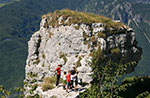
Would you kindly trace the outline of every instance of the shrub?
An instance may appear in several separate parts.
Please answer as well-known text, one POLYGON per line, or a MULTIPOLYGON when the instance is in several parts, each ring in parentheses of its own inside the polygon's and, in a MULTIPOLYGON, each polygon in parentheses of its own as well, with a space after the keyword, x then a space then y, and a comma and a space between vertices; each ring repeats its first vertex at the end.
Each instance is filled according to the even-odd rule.
POLYGON ((44 83, 55 84, 56 82, 56 77, 52 76, 53 77, 48 77, 44 78, 44 83))
POLYGON ((61 59, 62 57, 65 63, 67 62, 67 57, 66 56, 68 55, 62 52, 60 52, 61 53, 59 54, 61 59))
POLYGON ((91 40, 93 43, 93 45, 97 46, 97 40, 95 36, 93 36, 92 35, 91 40))
POLYGON ((55 88, 53 84, 43 84, 42 86, 42 90, 45 91, 47 91, 51 89, 55 88))
POLYGON ((38 74, 36 73, 30 72, 26 74, 31 78, 36 77, 38 77, 38 74))
POLYGON ((77 30, 79 30, 80 26, 78 25, 79 26, 75 26, 73 27, 77 30))
POLYGON ((58 43, 59 47, 61 44, 62 43, 58 43))
POLYGON ((98 32, 98 37, 101 38, 106 38, 106 34, 101 32, 98 32))
POLYGON ((39 64, 40 60, 39 58, 37 59, 32 63, 35 64, 39 64))
POLYGON ((79 57, 77 62, 76 63, 76 67, 78 67, 82 66, 81 62, 80 62, 82 59, 82 57, 79 57))
MULTIPOLYGON (((24 98, 42 98, 42 96, 37 94, 36 94, 32 96, 30 95, 29 95, 26 97, 24 98)), ((21 96, 21 98, 22 98, 22 97, 21 96)))
POLYGON ((53 35, 55 35, 51 32, 49 32, 49 38, 53 37, 51 36, 53 35))
POLYGON ((43 67, 46 65, 43 63, 42 66, 43 67))
POLYGON ((38 84, 34 84, 32 87, 31 91, 37 90, 36 89, 38 86, 38 84))
POLYGON ((42 54, 42 58, 45 59, 46 58, 45 54, 42 54))
POLYGON ((48 91, 47 90, 55 88, 54 85, 56 82, 56 77, 52 76, 54 77, 48 77, 44 78, 44 81, 42 85, 41 84, 42 87, 43 92, 44 91, 48 91))
POLYGON ((118 48, 113 48, 112 50, 111 48, 111 53, 114 54, 119 54, 120 53, 120 49, 118 48))
POLYGON ((33 83, 38 82, 36 81, 38 80, 34 79, 30 82, 33 83))

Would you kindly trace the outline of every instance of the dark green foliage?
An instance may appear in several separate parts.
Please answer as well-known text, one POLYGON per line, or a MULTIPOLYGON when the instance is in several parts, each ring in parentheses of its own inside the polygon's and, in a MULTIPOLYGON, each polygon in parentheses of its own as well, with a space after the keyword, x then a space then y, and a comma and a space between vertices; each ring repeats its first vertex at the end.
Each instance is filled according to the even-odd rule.
MULTIPOLYGON (((121 75, 125 74, 128 67, 130 66, 130 67, 135 65, 136 63, 137 62, 132 62, 124 64, 122 64, 120 60, 119 64, 115 63, 110 60, 104 58, 103 56, 104 54, 100 51, 102 50, 98 49, 93 52, 91 65, 93 73, 92 76, 93 79, 91 83, 92 84, 91 87, 85 92, 83 94, 82 92, 80 97, 85 98, 85 97, 100 98, 111 98, 122 97, 118 95, 118 86, 119 88, 118 84, 117 86, 118 78, 122 76, 121 75)), ((126 87, 125 85, 124 87, 126 87)))
MULTIPOLYGON (((131 22, 129 26, 134 29, 134 30, 136 34, 136 38, 138 42, 140 47, 142 47, 143 51, 143 54, 142 59, 138 64, 137 68, 136 68, 134 73, 130 74, 133 76, 142 75, 149 75, 150 71, 149 66, 150 54, 149 49, 150 51, 150 45, 148 41, 144 35, 144 31, 150 38, 150 27, 149 29, 150 23, 150 10, 149 12, 150 7, 149 4, 136 3, 136 1, 140 1, 138 0, 132 0, 134 2, 131 2, 131 0, 98 0, 90 0, 84 4, 86 5, 80 8, 81 10, 94 13, 106 16, 115 19, 113 20, 118 20, 119 18, 119 17, 121 18, 123 23, 127 25, 129 20, 131 20, 131 22), (125 12, 125 9, 113 9, 120 5, 121 6, 125 6, 124 3, 128 3, 129 4, 128 2, 132 3, 131 4, 131 11, 133 11, 133 15, 136 14, 141 16, 138 20, 137 25, 135 22, 133 18, 134 17, 129 17, 131 13, 127 12, 125 12), (117 10, 117 13, 122 16, 118 16, 119 15, 111 13, 115 10, 117 10), (95 5, 96 4, 98 5, 95 5), (100 5, 102 6, 99 6, 100 5)), ((144 3, 145 0, 143 0, 144 3)))
POLYGON ((143 98, 147 97, 150 93, 150 88, 149 90, 150 86, 150 83, 149 85, 150 81, 150 77, 144 76, 146 77, 138 77, 126 78, 123 80, 121 85, 129 84, 130 82, 131 85, 127 87, 126 88, 125 90, 121 90, 119 91, 119 95, 123 97, 124 98, 143 98), (142 96, 144 97, 139 97, 141 96, 142 96), (137 95, 138 97, 136 97, 137 95))
POLYGON ((34 32, 38 30, 40 25, 39 24, 41 20, 41 16, 51 11, 51 12, 57 9, 68 8, 75 9, 75 8, 78 4, 78 7, 85 3, 88 0, 81 0, 83 1, 78 0, 69 0, 71 1, 65 0, 21 0, 18 2, 13 2, 10 4, 6 5, 1 8, 0 9, 0 73, 1 71, 0 78, 0 83, 4 85, 7 88, 23 85, 23 83, 22 81, 24 80, 25 72, 24 73, 26 59, 27 55, 27 42, 32 34, 34 32), (77 2, 78 2, 80 1, 80 4, 76 3, 77 2))
POLYGON ((0 96, 2 94, 1 98, 8 98, 8 97, 10 94, 10 92, 5 89, 1 84, 0 86, 0 96))

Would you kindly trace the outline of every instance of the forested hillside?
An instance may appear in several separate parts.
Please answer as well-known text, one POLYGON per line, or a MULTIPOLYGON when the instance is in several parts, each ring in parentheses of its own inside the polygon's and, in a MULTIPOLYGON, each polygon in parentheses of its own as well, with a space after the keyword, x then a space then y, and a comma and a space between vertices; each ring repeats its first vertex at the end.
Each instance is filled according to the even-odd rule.
POLYGON ((13 87, 19 85, 23 83, 24 75, 24 71, 27 53, 27 42, 29 39, 32 33, 33 33, 38 30, 40 25, 39 25, 41 18, 42 15, 51 11, 53 11, 57 9, 69 8, 74 9, 77 5, 80 6, 80 4, 84 4, 84 0, 82 2, 78 3, 80 0, 70 0, 72 1, 57 0, 53 1, 53 0, 22 0, 18 2, 13 2, 12 4, 3 6, 4 7, 0 8, 0 48, 0 73, 1 71, 0 78, 0 84, 2 84, 6 87, 13 87))
POLYGON ((150 52, 148 52, 150 48, 150 44, 149 40, 150 36, 150 16, 149 18, 150 11, 149 13, 150 7, 148 1, 150 0, 143 0, 143 2, 140 0, 106 0, 108 1, 100 0, 89 0, 89 2, 83 7, 84 11, 86 11, 94 13, 103 15, 111 18, 115 20, 119 20, 127 25, 128 25, 134 29, 136 33, 136 37, 140 46, 143 48, 143 53, 142 60, 140 61, 138 66, 133 74, 136 75, 149 75, 150 71, 149 68, 150 52), (99 6, 100 5, 102 6, 99 6))
POLYGON ((129 25, 134 28, 138 42, 143 49, 143 57, 138 66, 134 74, 137 75, 141 75, 146 74, 147 76, 150 72, 148 65, 149 65, 150 55, 149 48, 150 50, 150 44, 146 38, 144 34, 145 32, 147 36, 150 36, 149 30, 150 31, 149 25, 150 21, 149 12, 150 7, 148 3, 130 2, 129 2, 122 0, 116 1, 118 0, 106 0, 52 0, 22 0, 18 2, 12 2, 11 4, 7 4, 0 8, 0 73, 0 84, 2 84, 6 87, 9 88, 17 86, 22 84, 23 83, 24 75, 24 71, 27 53, 27 42, 29 39, 32 33, 33 33, 39 29, 39 25, 41 18, 42 15, 55 10, 60 9, 68 8, 70 9, 83 11, 90 12, 103 15, 115 19, 119 19, 126 24, 129 25))

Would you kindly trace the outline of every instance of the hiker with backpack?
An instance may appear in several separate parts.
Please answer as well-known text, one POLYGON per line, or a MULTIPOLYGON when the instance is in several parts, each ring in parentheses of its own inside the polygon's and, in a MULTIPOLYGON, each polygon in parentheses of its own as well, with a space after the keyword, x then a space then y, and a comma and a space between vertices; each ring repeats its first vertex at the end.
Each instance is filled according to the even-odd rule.
POLYGON ((61 69, 62 65, 58 65, 58 66, 54 72, 58 73, 57 74, 56 86, 60 85, 59 84, 59 82, 61 74, 61 69))
POLYGON ((74 88, 74 84, 73 86, 74 82, 74 76, 77 71, 75 66, 74 68, 73 66, 73 70, 71 70, 71 76, 70 87, 71 89, 74 88))

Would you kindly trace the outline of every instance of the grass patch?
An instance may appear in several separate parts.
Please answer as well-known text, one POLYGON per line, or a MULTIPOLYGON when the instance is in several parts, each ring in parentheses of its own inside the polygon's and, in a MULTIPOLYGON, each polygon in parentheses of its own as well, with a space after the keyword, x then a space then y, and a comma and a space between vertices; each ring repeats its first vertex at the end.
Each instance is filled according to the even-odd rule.
POLYGON ((80 26, 75 26, 73 27, 77 30, 79 30, 80 26))
POLYGON ((38 85, 39 84, 35 84, 30 87, 33 87, 29 90, 30 94, 34 94, 34 91, 37 89, 38 85))
POLYGON ((39 64, 40 60, 38 57, 33 63, 34 64, 39 64))
POLYGON ((33 83, 38 82, 36 81, 38 80, 34 79, 30 82, 33 83))
POLYGON ((113 48, 112 50, 111 48, 111 53, 114 54, 119 54, 120 53, 120 49, 118 48, 113 48))
MULTIPOLYGON (((123 24, 112 21, 112 19, 104 17, 104 16, 95 15, 91 13, 87 13, 83 12, 73 11, 68 9, 64 9, 62 10, 57 10, 53 13, 50 13, 46 15, 52 17, 52 19, 47 22, 52 26, 59 26, 58 21, 59 23, 58 18, 62 16, 63 17, 62 21, 63 25, 79 24, 84 23, 84 24, 99 23, 104 23, 107 28, 111 28, 120 29, 121 26, 123 26, 123 24)), ((43 18, 45 16, 44 14, 43 18)))
POLYGON ((66 56, 68 55, 62 52, 60 52, 59 55, 59 57, 63 59, 65 64, 66 64, 67 60, 68 60, 66 56))
POLYGON ((53 84, 43 84, 42 86, 42 90, 45 91, 47 91, 51 89, 55 88, 53 84))
MULTIPOLYGON (((55 86, 54 86, 56 82, 56 77, 54 76, 50 77, 47 77, 43 79, 43 83, 41 85, 43 91, 45 91, 55 88, 55 86)), ((62 79, 60 79, 60 83, 62 83, 62 79)))
POLYGON ((42 66, 43 67, 46 65, 43 63, 42 66))
POLYGON ((44 83, 55 84, 56 82, 56 77, 52 76, 54 77, 48 77, 44 78, 44 83))
POLYGON ((48 35, 50 39, 52 36, 53 35, 55 35, 51 32, 49 32, 49 35, 48 35))
POLYGON ((45 59, 46 58, 45 54, 42 54, 42 58, 45 59))
POLYGON ((106 38, 106 34, 101 32, 98 32, 98 37, 101 38, 106 38))
POLYGON ((61 44, 62 43, 58 43, 59 47, 61 44))
POLYGON ((31 78, 36 77, 38 77, 38 74, 36 73, 31 72, 27 73, 27 76, 31 78))
POLYGON ((82 57, 79 57, 77 62, 76 63, 76 67, 78 67, 82 66, 81 62, 80 62, 82 59, 82 57))

